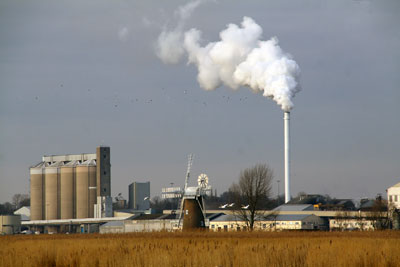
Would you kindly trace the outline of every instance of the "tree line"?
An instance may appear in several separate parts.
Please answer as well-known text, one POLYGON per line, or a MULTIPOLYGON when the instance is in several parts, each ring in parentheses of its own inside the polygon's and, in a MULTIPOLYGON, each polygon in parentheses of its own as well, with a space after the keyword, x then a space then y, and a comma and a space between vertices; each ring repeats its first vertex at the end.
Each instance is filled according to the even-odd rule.
POLYGON ((13 212, 24 206, 30 206, 30 199, 29 195, 25 194, 14 194, 14 195, 11 202, 5 202, 1 204, 0 205, 0 215, 9 215, 15 213, 13 212))

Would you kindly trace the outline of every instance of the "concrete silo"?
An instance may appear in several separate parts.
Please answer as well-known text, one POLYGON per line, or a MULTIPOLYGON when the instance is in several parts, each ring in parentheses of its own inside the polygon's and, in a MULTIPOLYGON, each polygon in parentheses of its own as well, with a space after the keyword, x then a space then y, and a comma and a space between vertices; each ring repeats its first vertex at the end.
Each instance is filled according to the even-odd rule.
POLYGON ((66 164, 60 168, 60 210, 61 208, 60 215, 60 219, 69 219, 74 218, 75 210, 75 189, 74 191, 75 185, 75 171, 76 167, 79 163, 79 161, 71 161, 66 164))
POLYGON ((90 161, 89 170, 89 214, 89 218, 93 218, 94 216, 94 206, 96 203, 97 199, 97 195, 96 176, 96 161, 92 160, 90 161))
POLYGON ((93 160, 88 160, 76 167, 76 218, 88 218, 93 217, 94 206, 96 198, 96 166, 96 162, 93 160), (89 191, 93 191, 93 193, 89 193, 89 191))
POLYGON ((44 196, 44 168, 47 164, 44 162, 42 162, 30 168, 30 193, 31 191, 30 198, 31 216, 31 220, 40 220, 44 219, 44 201, 45 203, 44 196))
POLYGON ((31 220, 50 220, 80 218, 92 218, 96 215, 100 217, 112 216, 111 185, 110 147, 98 147, 96 153, 88 154, 75 154, 42 156, 42 162, 30 168, 31 194, 31 209, 32 211, 31 220))
POLYGON ((59 212, 60 210, 59 205, 60 177, 59 172, 60 174, 60 168, 63 164, 63 162, 55 162, 49 166, 44 169, 45 179, 45 207, 44 205, 45 211, 45 220, 54 220, 59 218, 59 212))

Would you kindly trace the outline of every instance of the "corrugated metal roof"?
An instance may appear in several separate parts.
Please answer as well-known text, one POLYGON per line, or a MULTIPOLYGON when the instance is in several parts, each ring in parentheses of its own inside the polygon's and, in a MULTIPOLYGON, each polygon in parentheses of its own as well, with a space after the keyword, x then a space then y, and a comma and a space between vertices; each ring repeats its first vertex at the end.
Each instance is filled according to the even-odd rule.
POLYGON ((316 215, 304 214, 289 214, 287 215, 270 216, 266 218, 270 220, 281 221, 299 221, 303 220, 308 217, 310 216, 314 216, 316 215))
POLYGON ((140 214, 137 216, 133 217, 133 220, 148 220, 161 219, 160 217, 164 216, 162 215, 164 214, 140 214))
MULTIPOLYGON (((314 216, 316 215, 304 214, 288 214, 286 215, 279 215, 275 216, 271 215, 266 217, 260 217, 260 216, 256 218, 256 221, 269 221, 267 220, 274 221, 301 221, 310 216, 314 216)), ((229 222, 244 221, 240 216, 234 215, 222 215, 210 221, 215 222, 223 222, 227 221, 229 222)))
POLYGON ((242 221, 242 220, 239 216, 228 214, 229 215, 226 214, 222 215, 216 218, 212 219, 209 220, 212 221, 217 221, 215 222, 222 221, 242 221))
POLYGON ((110 221, 112 222, 108 222, 102 225, 101 227, 110 226, 123 226, 124 224, 124 222, 122 221, 110 221))
POLYGON ((210 220, 213 220, 221 216, 226 214, 223 213, 206 213, 206 218, 210 220))
POLYGON ((276 207, 278 208, 272 209, 275 211, 297 211, 314 210, 313 205, 309 204, 283 204, 283 205, 276 207))

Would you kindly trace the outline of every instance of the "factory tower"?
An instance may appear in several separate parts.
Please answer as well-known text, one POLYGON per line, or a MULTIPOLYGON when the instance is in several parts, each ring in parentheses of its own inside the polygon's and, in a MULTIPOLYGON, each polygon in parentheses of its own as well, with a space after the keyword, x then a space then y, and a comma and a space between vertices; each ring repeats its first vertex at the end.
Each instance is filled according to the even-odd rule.
POLYGON ((43 156, 41 162, 35 165, 30 168, 31 215, 31 220, 49 220, 81 218, 108 217, 110 213, 111 193, 111 180, 110 147, 97 147, 96 153, 92 154, 61 155, 53 156, 43 156))

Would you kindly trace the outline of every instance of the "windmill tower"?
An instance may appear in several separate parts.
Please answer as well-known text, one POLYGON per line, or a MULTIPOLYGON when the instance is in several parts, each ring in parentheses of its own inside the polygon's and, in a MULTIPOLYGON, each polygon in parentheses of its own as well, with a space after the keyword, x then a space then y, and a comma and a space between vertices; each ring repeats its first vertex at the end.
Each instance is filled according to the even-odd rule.
POLYGON ((202 193, 202 186, 207 186, 208 182, 208 178, 207 176, 200 178, 200 174, 198 181, 199 185, 196 187, 188 187, 188 184, 190 176, 190 172, 193 160, 193 154, 189 154, 188 165, 185 182, 185 186, 182 193, 182 197, 180 205, 180 209, 178 227, 179 228, 181 227, 181 223, 183 220, 182 227, 183 230, 187 230, 205 227, 205 207, 203 198, 202 193))

